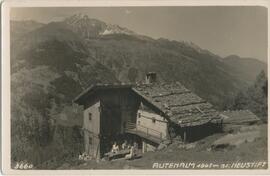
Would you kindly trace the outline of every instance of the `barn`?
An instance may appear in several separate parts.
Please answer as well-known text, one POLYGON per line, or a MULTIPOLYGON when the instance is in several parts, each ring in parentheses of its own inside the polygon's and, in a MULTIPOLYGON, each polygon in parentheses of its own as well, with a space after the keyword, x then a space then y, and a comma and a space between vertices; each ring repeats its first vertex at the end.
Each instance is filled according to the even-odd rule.
POLYGON ((122 84, 99 84, 91 86, 75 98, 73 102, 84 106, 83 125, 85 151, 95 158, 102 158, 106 152, 110 151, 113 141, 134 140, 139 144, 139 148, 144 152, 155 150, 160 143, 166 140, 170 140, 174 137, 179 135, 184 142, 196 140, 217 131, 221 128, 222 120, 218 113, 211 104, 207 102, 193 93, 178 82, 166 83, 161 83, 157 82, 157 77, 155 73, 150 73, 146 75, 146 79, 144 83, 134 85, 122 84))
POLYGON ((229 111, 224 111, 220 113, 220 115, 223 120, 223 130, 227 132, 232 132, 237 131, 242 127, 247 126, 245 127, 260 123, 261 121, 256 115, 249 110, 227 110, 229 111))

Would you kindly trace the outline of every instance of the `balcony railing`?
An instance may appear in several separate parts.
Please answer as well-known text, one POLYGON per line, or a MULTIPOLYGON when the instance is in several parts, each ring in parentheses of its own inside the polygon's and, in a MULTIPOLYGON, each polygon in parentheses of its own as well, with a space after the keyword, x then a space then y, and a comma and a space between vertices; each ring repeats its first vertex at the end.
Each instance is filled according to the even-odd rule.
POLYGON ((151 140, 151 139, 155 140, 156 143, 158 140, 158 142, 162 141, 165 136, 162 133, 162 132, 152 129, 148 127, 143 126, 138 124, 132 123, 127 123, 126 126, 126 132, 127 132, 139 135, 139 136, 144 137, 151 140))

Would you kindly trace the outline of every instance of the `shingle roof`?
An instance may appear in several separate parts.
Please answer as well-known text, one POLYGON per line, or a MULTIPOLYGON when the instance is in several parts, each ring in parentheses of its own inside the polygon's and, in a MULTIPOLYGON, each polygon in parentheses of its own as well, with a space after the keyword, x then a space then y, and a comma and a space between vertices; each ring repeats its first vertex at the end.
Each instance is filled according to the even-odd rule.
POLYGON ((172 83, 163 83, 141 84, 134 85, 126 84, 99 84, 91 86, 86 89, 73 100, 73 102, 80 104, 94 94, 97 90, 106 89, 132 88, 132 90, 152 105, 166 116, 170 121, 175 123, 183 127, 188 126, 192 126, 201 125, 207 123, 211 121, 218 121, 222 118, 212 105, 195 94, 193 93, 178 82, 172 83))
POLYGON ((145 98, 157 107, 163 112, 164 112, 169 119, 173 122, 182 126, 194 126, 204 124, 208 122, 213 121, 220 120, 219 113, 215 110, 211 104, 196 95, 182 85, 178 82, 173 83, 165 83, 161 84, 157 83, 149 84, 141 84, 136 86, 133 90, 145 98))
POLYGON ((225 111, 220 114, 220 115, 223 119, 223 123, 247 123, 256 122, 260 120, 255 114, 248 110, 236 110, 234 111, 225 111))

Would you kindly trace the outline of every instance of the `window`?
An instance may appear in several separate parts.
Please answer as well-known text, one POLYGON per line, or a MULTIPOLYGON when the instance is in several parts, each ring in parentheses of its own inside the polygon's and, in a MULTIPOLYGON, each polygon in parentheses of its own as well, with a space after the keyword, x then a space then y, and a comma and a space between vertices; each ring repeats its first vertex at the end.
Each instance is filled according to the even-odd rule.
POLYGON ((140 125, 140 121, 138 121, 138 125, 140 125))
POLYGON ((156 121, 156 119, 154 118, 152 118, 152 123, 155 123, 156 121))
POLYGON ((89 145, 92 145, 92 137, 89 137, 89 145))
POLYGON ((87 114, 90 115, 88 117, 90 122, 92 119, 92 113, 87 114))
POLYGON ((141 113, 138 113, 138 118, 142 117, 141 116, 141 113))

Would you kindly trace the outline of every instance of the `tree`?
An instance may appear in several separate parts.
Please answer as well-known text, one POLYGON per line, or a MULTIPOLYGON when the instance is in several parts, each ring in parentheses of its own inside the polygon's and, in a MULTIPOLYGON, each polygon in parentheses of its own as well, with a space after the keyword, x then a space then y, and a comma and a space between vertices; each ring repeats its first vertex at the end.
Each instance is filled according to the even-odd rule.
POLYGON ((267 94, 268 85, 267 87, 268 83, 267 77, 264 71, 261 71, 257 77, 253 85, 251 86, 246 90, 239 92, 235 98, 233 104, 233 109, 248 109, 250 110, 263 120, 267 122, 267 100, 268 92, 267 94))

